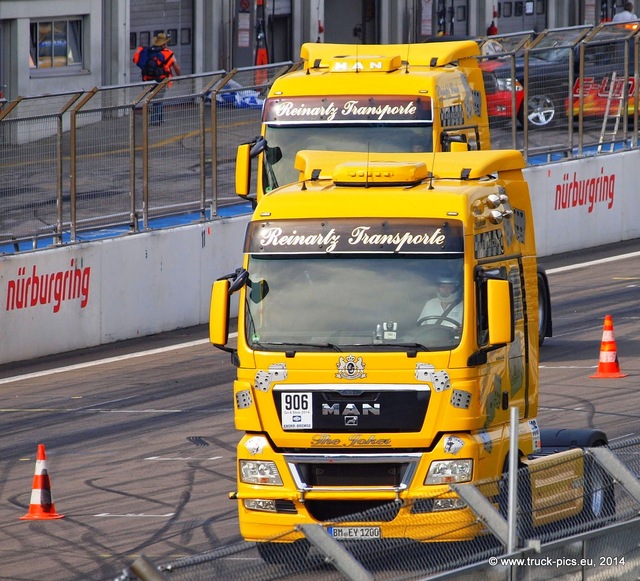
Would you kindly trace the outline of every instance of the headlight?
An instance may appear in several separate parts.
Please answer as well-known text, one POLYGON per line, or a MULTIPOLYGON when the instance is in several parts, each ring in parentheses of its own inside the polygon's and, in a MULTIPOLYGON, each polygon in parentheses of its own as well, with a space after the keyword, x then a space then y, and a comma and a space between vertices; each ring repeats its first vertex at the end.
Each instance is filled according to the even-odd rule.
POLYGON ((469 459, 463 460, 452 460, 436 461, 432 462, 425 480, 425 484, 445 484, 467 482, 471 480, 473 467, 473 460, 469 459))
POLYGON ((270 461, 262 461, 240 460, 240 469, 241 481, 245 483, 278 486, 282 486, 282 481, 275 463, 270 461))
POLYGON ((496 78, 496 85, 500 91, 522 91, 523 87, 521 83, 516 79, 508 78, 496 78))

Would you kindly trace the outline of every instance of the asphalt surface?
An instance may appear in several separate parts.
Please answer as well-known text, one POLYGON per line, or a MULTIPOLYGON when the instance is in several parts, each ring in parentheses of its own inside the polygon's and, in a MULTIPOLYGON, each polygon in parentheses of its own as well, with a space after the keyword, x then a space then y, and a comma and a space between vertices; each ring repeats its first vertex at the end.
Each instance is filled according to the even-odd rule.
MULTIPOLYGON (((78 581, 112 579, 142 554, 158 565, 209 550, 231 547, 240 541, 235 504, 227 498, 235 483, 235 446, 240 436, 233 424, 232 382, 235 371, 227 355, 208 344, 206 327, 198 327, 0 367, 0 579, 8 581, 78 581), (38 443, 45 444, 54 507, 65 518, 54 520, 20 520, 29 510, 38 443)), ((636 404, 640 371, 640 274, 636 268, 640 243, 630 243, 545 260, 551 283, 555 336, 547 340, 541 351, 539 424, 543 427, 600 427, 613 442, 640 435, 640 412, 636 404), (612 314, 621 368, 628 376, 621 379, 589 379, 598 362, 604 315, 612 314), (575 269, 565 269, 577 263, 606 260, 575 269), (624 260, 605 261, 615 254, 628 254, 624 260)), ((232 579, 240 564, 254 563, 266 577, 276 575, 274 570, 262 564, 255 550, 222 560, 225 578, 232 579)), ((316 579, 333 579, 327 571, 313 574, 316 579)))

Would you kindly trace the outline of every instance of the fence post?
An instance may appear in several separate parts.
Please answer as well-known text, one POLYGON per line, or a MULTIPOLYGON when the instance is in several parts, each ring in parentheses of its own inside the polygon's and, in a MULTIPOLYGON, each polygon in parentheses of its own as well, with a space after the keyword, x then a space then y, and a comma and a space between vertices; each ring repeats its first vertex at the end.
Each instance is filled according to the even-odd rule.
POLYGON ((140 555, 133 563, 130 568, 141 581, 167 581, 167 578, 159 572, 156 566, 147 558, 144 555, 140 555))
POLYGON ((310 543, 323 553, 332 564, 351 581, 373 581, 374 577, 338 542, 330 537, 321 525, 313 524, 315 525, 303 524, 300 528, 310 543))

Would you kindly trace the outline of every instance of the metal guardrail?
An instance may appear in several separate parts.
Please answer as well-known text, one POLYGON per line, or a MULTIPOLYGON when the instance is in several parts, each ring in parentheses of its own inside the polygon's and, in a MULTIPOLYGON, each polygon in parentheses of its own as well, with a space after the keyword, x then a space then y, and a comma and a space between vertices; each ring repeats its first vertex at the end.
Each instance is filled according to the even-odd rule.
MULTIPOLYGON (((640 508, 640 437, 604 447, 539 458, 534 467, 518 469, 518 509, 515 520, 519 543, 515 551, 506 551, 507 513, 501 498, 508 493, 503 486, 509 477, 453 487, 478 517, 470 521, 463 511, 443 511, 442 518, 455 532, 474 540, 442 543, 425 526, 424 543, 402 539, 382 539, 374 541, 336 541, 329 536, 321 525, 300 525, 306 539, 293 545, 282 544, 279 551, 268 551, 258 543, 244 542, 160 565, 142 557, 123 570, 117 581, 146 581, 157 579, 181 581, 226 578, 260 581, 283 579, 316 579, 320 581, 339 579, 362 580, 487 579, 491 580, 568 578, 577 579, 637 579, 640 574, 640 519, 638 515, 640 508), (587 499, 582 503, 582 487, 571 488, 561 483, 560 475, 583 472, 587 499), (570 515, 558 522, 549 522, 550 513, 562 514, 577 502, 581 508, 577 515, 570 515), (541 487, 545 488, 544 503, 536 494, 541 487)), ((361 516, 348 516, 349 522, 385 520, 395 511, 393 505, 361 516)), ((413 502, 424 510, 434 506, 434 497, 413 502)))
POLYGON ((582 26, 545 30, 539 34, 529 31, 479 39, 483 56, 480 60, 484 71, 491 122, 492 143, 494 147, 520 149, 529 163, 536 161, 545 162, 589 155, 602 151, 602 141, 608 145, 606 151, 637 148, 638 120, 638 95, 636 89, 639 70, 638 45, 640 39, 640 21, 624 25, 605 23, 595 26, 582 26), (615 132, 610 122, 617 114, 620 118, 615 132), (609 115, 604 119, 607 100, 612 101, 609 115), (611 84, 614 72, 616 80, 611 84))
POLYGON ((233 185, 235 151, 238 144, 252 138, 259 132, 262 101, 274 79, 291 68, 292 62, 182 77, 160 83, 145 83, 93 89, 89 91, 19 98, 4 105, 0 110, 0 245, 8 243, 13 251, 82 241, 88 232, 103 229, 114 234, 150 229, 153 219, 184 214, 193 215, 193 220, 214 218, 221 207, 238 201, 233 185))
MULTIPOLYGON (((153 228, 163 216, 187 215, 192 220, 215 219, 221 207, 238 202, 234 192, 234 162, 237 145, 251 139, 260 132, 261 104, 275 78, 297 66, 291 62, 182 77, 165 82, 98 88, 83 92, 26 97, 0 103, 0 254, 82 241, 97 227, 109 236, 153 228)), ((521 149, 529 165, 638 147, 638 95, 640 30, 636 25, 605 23, 595 27, 585 26, 547 30, 537 34, 532 31, 476 39, 481 47, 493 148, 521 149)))

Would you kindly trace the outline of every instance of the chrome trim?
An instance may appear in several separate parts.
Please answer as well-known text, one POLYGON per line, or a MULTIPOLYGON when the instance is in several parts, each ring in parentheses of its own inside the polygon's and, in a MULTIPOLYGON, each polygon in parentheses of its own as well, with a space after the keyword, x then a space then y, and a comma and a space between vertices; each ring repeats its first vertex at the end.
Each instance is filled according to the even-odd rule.
POLYGON ((399 501, 399 494, 403 491, 408 489, 415 475, 418 463, 422 457, 422 453, 396 454, 287 454, 283 455, 302 501, 307 493, 311 492, 323 494, 340 492, 345 493, 370 492, 392 492, 399 501), (408 464, 400 484, 393 486, 349 486, 345 487, 339 486, 309 486, 302 478, 297 466, 299 464, 313 463, 318 464, 368 464, 377 463, 381 464, 391 462, 408 464))
POLYGON ((346 391, 350 392, 361 391, 416 391, 420 392, 427 391, 431 391, 431 386, 423 384, 363 384, 359 383, 353 384, 303 384, 279 383, 273 386, 273 391, 292 391, 296 390, 309 391, 346 391))

